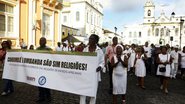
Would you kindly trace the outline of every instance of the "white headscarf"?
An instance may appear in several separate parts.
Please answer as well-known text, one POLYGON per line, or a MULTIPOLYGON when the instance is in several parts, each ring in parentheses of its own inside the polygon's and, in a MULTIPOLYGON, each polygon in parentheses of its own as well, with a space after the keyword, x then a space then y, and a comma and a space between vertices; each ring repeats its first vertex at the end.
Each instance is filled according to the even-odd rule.
POLYGON ((122 52, 124 50, 123 46, 121 44, 117 44, 115 48, 115 52, 117 48, 119 45, 122 49, 122 52))

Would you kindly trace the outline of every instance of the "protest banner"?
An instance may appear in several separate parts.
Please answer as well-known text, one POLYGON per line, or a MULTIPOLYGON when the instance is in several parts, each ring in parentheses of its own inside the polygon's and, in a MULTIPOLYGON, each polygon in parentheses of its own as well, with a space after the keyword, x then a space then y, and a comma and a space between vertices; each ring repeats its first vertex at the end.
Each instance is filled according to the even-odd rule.
POLYGON ((61 91, 67 92, 79 95, 89 96, 93 97, 96 96, 97 88, 97 77, 96 68, 98 63, 96 54, 82 53, 79 54, 75 53, 66 53, 64 54, 52 52, 46 52, 36 51, 38 52, 30 51, 19 51, 19 52, 15 50, 7 52, 5 62, 3 75, 3 79, 9 79, 25 83, 36 86, 48 88, 56 90, 61 91))

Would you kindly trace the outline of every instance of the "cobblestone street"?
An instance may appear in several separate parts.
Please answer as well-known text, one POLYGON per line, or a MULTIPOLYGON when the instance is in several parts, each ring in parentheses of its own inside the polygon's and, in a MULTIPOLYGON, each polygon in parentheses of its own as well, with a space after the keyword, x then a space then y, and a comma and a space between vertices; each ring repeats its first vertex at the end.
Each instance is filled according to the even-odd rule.
MULTIPOLYGON (((135 76, 128 76, 127 96, 126 95, 127 101, 126 99, 127 104, 185 104, 185 81, 180 79, 171 79, 169 85, 169 93, 170 94, 166 95, 159 89, 159 79, 155 76, 148 76, 145 78, 145 82, 146 90, 139 89, 136 85, 136 81, 137 81, 135 76)), ((14 82, 15 92, 12 94, 8 96, 0 96, 0 104, 36 104, 35 100, 37 99, 38 90, 37 87, 22 83, 14 82)), ((113 96, 108 93, 109 86, 108 81, 108 74, 106 73, 107 74, 102 74, 102 81, 99 85, 98 93, 97 98, 97 104, 112 104, 112 97, 113 96)), ((79 104, 79 96, 77 95, 52 90, 52 102, 49 104, 79 104)), ((2 91, 3 84, 1 79, 0 84, 0 90, 2 91)), ((120 104, 121 97, 118 97, 119 103, 120 104)))

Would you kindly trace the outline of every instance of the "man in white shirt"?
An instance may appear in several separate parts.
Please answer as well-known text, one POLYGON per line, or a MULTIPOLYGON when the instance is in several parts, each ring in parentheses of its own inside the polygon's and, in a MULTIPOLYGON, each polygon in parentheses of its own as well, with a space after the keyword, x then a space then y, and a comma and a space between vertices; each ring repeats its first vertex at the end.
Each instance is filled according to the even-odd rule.
POLYGON ((178 68, 178 60, 179 56, 178 47, 176 46, 175 45, 174 50, 170 51, 172 52, 170 53, 173 59, 173 63, 171 64, 172 66, 171 77, 176 78, 176 76, 178 68))
POLYGON ((146 68, 147 73, 151 74, 151 70, 152 60, 151 55, 152 57, 152 50, 151 52, 152 48, 148 45, 148 42, 145 42, 145 46, 143 46, 144 50, 145 55, 146 53, 147 59, 145 62, 146 68))

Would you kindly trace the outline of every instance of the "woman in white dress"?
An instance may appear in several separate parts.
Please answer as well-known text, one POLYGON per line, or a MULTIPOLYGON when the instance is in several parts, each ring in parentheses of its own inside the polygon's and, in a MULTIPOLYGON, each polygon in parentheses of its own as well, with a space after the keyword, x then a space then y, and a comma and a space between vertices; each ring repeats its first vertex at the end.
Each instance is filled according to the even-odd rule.
POLYGON ((166 46, 162 46, 161 49, 161 54, 158 55, 157 63, 159 64, 158 67, 157 71, 157 75, 161 76, 160 77, 161 86, 160 89, 163 90, 164 90, 164 91, 167 95, 168 91, 167 89, 168 87, 168 81, 170 77, 171 69, 172 58, 168 52, 167 54, 167 48, 166 46))
POLYGON ((145 89, 144 82, 144 78, 146 75, 146 69, 144 61, 144 59, 148 58, 147 57, 144 53, 144 49, 142 47, 138 47, 136 54, 135 62, 134 67, 135 65, 135 74, 138 78, 138 84, 137 85, 139 86, 143 89, 145 89))
POLYGON ((122 45, 118 44, 116 47, 116 55, 114 55, 111 61, 111 63, 113 67, 113 73, 112 77, 113 83, 113 104, 117 104, 117 95, 122 95, 122 104, 125 104, 125 100, 126 102, 125 97, 126 92, 127 80, 127 69, 128 61, 127 57, 122 54, 123 50, 123 49, 122 45))

